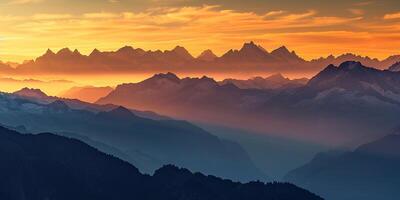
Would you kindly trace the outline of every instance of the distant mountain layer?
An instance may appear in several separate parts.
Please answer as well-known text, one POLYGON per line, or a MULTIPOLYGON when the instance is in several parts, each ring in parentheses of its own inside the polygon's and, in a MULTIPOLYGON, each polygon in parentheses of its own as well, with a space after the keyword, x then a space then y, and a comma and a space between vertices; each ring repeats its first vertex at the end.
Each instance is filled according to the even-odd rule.
POLYGON ((158 50, 154 51, 146 51, 142 49, 126 46, 116 51, 102 52, 96 49, 89 55, 83 55, 77 50, 72 51, 67 48, 63 49, 56 53, 49 50, 43 55, 31 61, 26 62, 14 68, 4 63, 0 63, 0 70, 4 73, 48 74, 117 73, 150 72, 150 73, 171 71, 176 72, 200 72, 204 73, 211 72, 267 72, 271 73, 284 72, 291 72, 314 73, 320 70, 329 64, 337 65, 345 61, 358 61, 367 66, 376 67, 382 69, 387 68, 400 60, 400 55, 391 56, 383 60, 374 59, 367 57, 363 57, 352 54, 346 54, 336 57, 330 56, 309 61, 307 61, 298 56, 294 51, 290 51, 284 46, 269 52, 259 45, 250 42, 244 44, 242 48, 238 50, 230 50, 221 56, 217 56, 210 50, 206 50, 196 58, 194 57, 183 47, 178 46, 171 50, 162 51, 158 50))
POLYGON ((328 199, 341 200, 363 199, 364 200, 395 200, 400 198, 400 192, 398 189, 400 182, 400 135, 389 135, 383 138, 361 146, 353 151, 340 154, 333 154, 323 153, 318 155, 311 161, 305 165, 288 173, 285 180, 299 185, 308 189, 312 190, 328 199))
POLYGON ((281 74, 275 74, 265 78, 261 77, 255 77, 247 80, 227 79, 221 81, 221 85, 228 84, 233 84, 238 87, 242 89, 275 89, 294 88, 303 86, 307 83, 308 79, 307 78, 297 79, 293 79, 293 80, 286 78, 281 74))
POLYGON ((88 102, 94 102, 98 100, 100 98, 105 96, 110 93, 113 89, 112 87, 98 87, 89 86, 85 87, 74 87, 64 92, 59 95, 60 97, 72 99, 77 99, 88 102))
POLYGON ((22 91, 15 94, 0 94, 0 123, 8 126, 17 127, 23 126, 25 130, 36 133, 41 132, 51 132, 83 140, 94 144, 99 148, 109 153, 127 160, 139 167, 142 172, 151 173, 158 167, 164 164, 173 164, 193 170, 226 178, 243 181, 258 180, 269 180, 269 178, 256 168, 245 151, 236 143, 218 138, 204 130, 185 121, 167 119, 148 114, 149 118, 141 117, 147 113, 133 112, 123 107, 108 105, 103 106, 82 102, 77 100, 59 99, 55 97, 37 98, 31 93, 42 93, 37 90, 24 89, 30 96, 21 96, 22 91), (138 113, 142 116, 134 114, 138 113))
POLYGON ((105 97, 96 102, 102 104, 114 104, 144 110, 153 110, 169 116, 208 123, 248 129, 271 133, 277 133, 281 136, 294 137, 320 142, 337 144, 362 143, 381 134, 382 128, 388 129, 398 124, 397 120, 400 115, 400 75, 396 72, 366 67, 359 62, 344 62, 338 66, 330 65, 328 66, 302 86, 289 88, 283 87, 273 90, 241 89, 249 87, 240 84, 255 83, 251 81, 230 81, 234 84, 222 84, 209 77, 193 78, 180 78, 171 73, 163 74, 158 74, 142 82, 122 84, 105 97))
POLYGON ((266 199, 287 200, 291 199, 308 200, 320 200, 321 198, 307 191, 286 183, 272 183, 266 184, 259 182, 253 182, 245 184, 241 184, 211 176, 205 176, 199 173, 195 173, 169 165, 158 169, 153 176, 141 174, 138 169, 128 163, 109 155, 103 153, 77 140, 46 133, 36 135, 22 134, 0 127, 0 160, 2 164, 0 168, 0 199, 17 200, 29 199, 34 200, 50 199, 55 200, 84 199, 111 200, 137 199, 148 200, 171 199, 191 200, 206 199, 213 200, 266 199))

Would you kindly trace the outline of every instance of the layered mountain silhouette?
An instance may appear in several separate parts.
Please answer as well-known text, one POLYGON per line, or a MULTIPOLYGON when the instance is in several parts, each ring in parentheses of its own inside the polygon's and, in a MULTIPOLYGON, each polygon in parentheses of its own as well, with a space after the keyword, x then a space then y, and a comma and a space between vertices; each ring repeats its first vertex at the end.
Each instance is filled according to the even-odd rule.
MULTIPOLYGON (((258 180, 265 180, 269 178, 256 168, 245 151, 236 143, 221 139, 187 122, 167 119, 153 119, 141 117, 124 107, 109 105, 112 109, 107 109, 108 105, 102 106, 81 102, 77 100, 65 100, 54 97, 40 100, 13 94, 3 94, 0 98, 2 108, 0 112, 0 123, 11 127, 23 126, 29 131, 34 133, 45 132, 51 132, 66 135, 72 133, 70 137, 79 138, 85 138, 112 147, 122 153, 114 154, 115 151, 107 152, 116 156, 124 154, 129 156, 129 160, 139 167, 141 171, 151 173, 163 164, 173 164, 196 171, 241 181, 258 180), (70 105, 76 107, 71 109, 70 105)), ((111 148, 101 148, 106 150, 111 148)))
POLYGON ((90 86, 86 86, 84 87, 73 87, 68 90, 63 92, 59 95, 57 95, 64 98, 73 99, 77 99, 88 102, 94 102, 98 100, 100 98, 105 96, 110 93, 113 89, 112 87, 98 87, 90 86))
POLYGON ((297 79, 293 79, 293 80, 286 78, 281 74, 275 74, 265 78, 261 77, 256 77, 249 79, 245 80, 231 79, 226 79, 222 81, 221 82, 222 85, 227 84, 233 84, 238 87, 242 89, 275 89, 294 88, 301 87, 305 85, 308 81, 308 79, 307 78, 297 79))
POLYGON ((359 62, 350 61, 342 63, 338 66, 329 65, 303 86, 295 88, 283 88, 276 90, 265 90, 243 89, 233 84, 221 84, 209 77, 195 78, 180 78, 171 73, 156 75, 139 83, 121 84, 107 96, 96 102, 100 104, 114 104, 144 110, 153 110, 159 113, 174 117, 197 121, 266 132, 292 137, 336 144, 351 143, 362 143, 372 138, 379 136, 383 127, 390 128, 396 125, 399 115, 400 89, 399 85, 400 77, 397 72, 366 67, 359 62), (318 119, 318 126, 313 122, 318 119), (364 126, 365 122, 372 126, 364 126), (371 124, 380 124, 375 127, 371 124))
POLYGON ((351 54, 345 54, 337 57, 333 56, 307 61, 298 56, 294 51, 290 51, 284 46, 269 52, 259 45, 252 42, 244 44, 239 50, 230 50, 219 57, 214 54, 211 50, 206 50, 196 58, 191 55, 184 47, 178 46, 171 50, 159 51, 146 51, 142 49, 126 46, 116 51, 102 52, 95 49, 88 55, 83 55, 77 50, 73 51, 67 48, 62 49, 56 53, 50 50, 43 55, 34 60, 23 63, 13 68, 5 64, 0 67, 3 71, 8 73, 43 74, 83 74, 88 73, 92 74, 105 73, 122 73, 149 72, 153 73, 162 71, 185 72, 233 72, 237 71, 242 72, 245 68, 247 72, 267 72, 271 73, 284 72, 295 73, 293 72, 314 73, 320 70, 329 64, 337 65, 345 61, 353 60, 358 61, 367 66, 374 66, 382 69, 387 68, 400 60, 400 55, 391 56, 383 60, 374 59, 351 54))
POLYGON ((326 153, 319 154, 311 161, 305 165, 288 173, 285 179, 286 180, 312 190, 329 199, 344 200, 357 199, 374 200, 372 199, 391 200, 399 199, 400 195, 398 188, 400 177, 399 166, 400 168, 400 156, 399 151, 400 139, 400 135, 393 134, 364 145, 362 145, 353 151, 338 154, 326 153))
POLYGON ((142 199, 146 200, 169 199, 180 199, 184 200, 205 199, 276 199, 281 200, 293 199, 316 200, 321 198, 307 191, 288 183, 272 183, 266 184, 259 182, 254 182, 242 184, 198 173, 193 173, 187 170, 168 165, 157 170, 153 176, 141 174, 137 168, 126 162, 112 156, 103 153, 75 139, 70 139, 48 133, 44 133, 36 135, 22 134, 0 127, 0 158, 2 162, 0 173, 0 198, 12 200, 33 199, 53 199, 57 200, 70 199, 142 199))

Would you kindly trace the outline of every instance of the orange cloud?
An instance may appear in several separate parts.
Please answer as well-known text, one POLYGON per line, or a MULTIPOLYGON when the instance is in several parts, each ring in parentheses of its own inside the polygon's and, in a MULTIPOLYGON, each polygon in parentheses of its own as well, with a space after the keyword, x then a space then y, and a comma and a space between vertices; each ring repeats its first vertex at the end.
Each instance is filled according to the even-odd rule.
MULTIPOLYGON (((91 52, 94 47, 103 50, 113 50, 127 44, 148 49, 170 49, 177 45, 185 46, 195 55, 199 54, 203 49, 213 49, 218 55, 232 48, 238 48, 244 41, 253 40, 268 48, 272 48, 285 44, 301 53, 304 57, 309 59, 317 56, 316 52, 323 55, 351 51, 364 53, 381 58, 397 49, 391 44, 399 44, 394 40, 400 33, 393 33, 393 27, 400 27, 394 22, 379 24, 365 21, 362 16, 351 17, 335 16, 325 16, 316 10, 312 10, 295 13, 283 10, 272 11, 264 13, 247 12, 225 9, 217 5, 205 5, 197 7, 160 7, 140 12, 107 12, 76 14, 38 14, 31 16, 0 16, 0 26, 7 29, 0 29, 0 37, 2 41, 0 55, 16 55, 15 60, 21 61, 20 58, 29 56, 33 58, 43 53, 47 48, 58 49, 65 47, 76 48, 87 54, 91 52), (392 41, 386 40, 390 37, 392 41)), ((393 18, 394 14, 388 17, 393 18)))
POLYGON ((400 19, 400 12, 396 12, 398 13, 393 13, 384 15, 384 19, 400 19))

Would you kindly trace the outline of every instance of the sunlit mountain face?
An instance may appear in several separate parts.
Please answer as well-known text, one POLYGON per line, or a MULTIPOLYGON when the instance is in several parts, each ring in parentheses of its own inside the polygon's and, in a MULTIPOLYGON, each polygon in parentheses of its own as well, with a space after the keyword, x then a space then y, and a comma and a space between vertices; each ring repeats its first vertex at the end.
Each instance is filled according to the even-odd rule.
POLYGON ((1 0, 0 8, 0 199, 21 200, 107 199, 180 200, 233 200, 252 199, 301 200, 400 199, 399 182, 400 72, 400 0, 338 0, 334 1, 260 0, 97 0, 90 1, 66 0, 1 0))

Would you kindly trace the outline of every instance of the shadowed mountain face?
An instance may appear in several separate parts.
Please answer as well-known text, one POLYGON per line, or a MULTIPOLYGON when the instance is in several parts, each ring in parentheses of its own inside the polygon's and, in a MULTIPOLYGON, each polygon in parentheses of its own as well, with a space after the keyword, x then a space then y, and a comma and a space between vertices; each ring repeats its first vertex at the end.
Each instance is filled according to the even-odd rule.
POLYGON ((400 71, 400 62, 397 62, 395 63, 388 68, 389 71, 398 72, 400 71))
POLYGON ((288 173, 285 180, 299 185, 314 191, 328 199, 343 200, 359 199, 372 200, 378 199, 383 200, 394 200, 400 198, 400 193, 398 189, 400 182, 400 173, 398 169, 400 168, 400 135, 388 135, 388 136, 370 143, 362 145, 352 152, 348 152, 336 155, 332 155, 325 153, 320 154, 307 164, 288 173))
POLYGON ((122 107, 117 107, 107 111, 103 110, 92 111, 85 109, 78 110, 72 109, 63 100, 56 100, 48 104, 8 94, 2 94, 0 98, 1 109, 0 114, 0 123, 14 127, 23 125, 28 131, 37 132, 52 132, 67 135, 74 133, 69 137, 79 138, 84 137, 95 142, 102 143, 102 146, 114 147, 119 152, 116 156, 124 155, 128 156, 130 161, 146 172, 150 173, 163 164, 175 164, 193 170, 241 181, 258 180, 264 180, 268 178, 256 168, 244 150, 238 145, 229 141, 222 140, 199 128, 185 121, 165 120, 160 119, 154 120, 137 116, 127 109, 122 107))
POLYGON ((179 78, 172 73, 156 75, 142 82, 135 84, 122 84, 107 96, 101 99, 97 103, 104 104, 111 103, 144 110, 153 110, 174 117, 209 123, 279 134, 280 136, 301 138, 322 143, 356 145, 380 136, 382 129, 390 129, 397 124, 400 108, 400 77, 397 72, 384 71, 366 67, 358 62, 345 62, 338 66, 330 65, 315 76, 303 87, 273 90, 242 89, 232 84, 221 85, 209 77, 197 78, 179 78))
POLYGON ((156 200, 161 199, 180 199, 185 200, 204 199, 217 200, 224 199, 268 199, 287 200, 295 198, 302 200, 319 200, 320 198, 307 191, 290 184, 273 183, 267 184, 256 182, 242 184, 210 176, 205 176, 199 173, 194 174, 187 170, 171 166, 165 166, 155 172, 154 176, 143 175, 133 165, 101 152, 79 141, 47 133, 35 135, 26 134, 22 135, 16 132, 0 127, 0 159, 2 164, 0 168, 0 199, 18 200, 29 199, 35 200, 50 199, 58 200, 77 199, 113 199, 117 200, 130 199, 156 200))
POLYGON ((314 60, 307 61, 299 57, 294 51, 290 51, 284 46, 274 50, 270 53, 262 47, 252 42, 244 44, 240 50, 230 50, 218 58, 211 50, 204 51, 199 57, 195 58, 183 47, 178 46, 171 50, 162 51, 158 50, 154 51, 144 51, 143 49, 126 46, 116 51, 106 52, 101 52, 96 49, 89 55, 82 55, 77 50, 72 51, 67 48, 63 49, 56 53, 49 50, 43 55, 32 61, 18 65, 15 69, 5 66, 0 68, 4 72, 10 73, 31 74, 77 74, 132 73, 145 72, 156 73, 161 71, 188 72, 243 72, 243 68, 246 68, 246 72, 261 72, 276 73, 281 72, 296 73, 300 72, 305 73, 315 73, 330 64, 337 65, 345 61, 352 60, 361 62, 367 66, 374 66, 383 69, 388 67, 400 60, 400 56, 391 56, 384 60, 372 59, 368 57, 363 57, 352 54, 345 54, 337 57, 331 56, 314 60))

